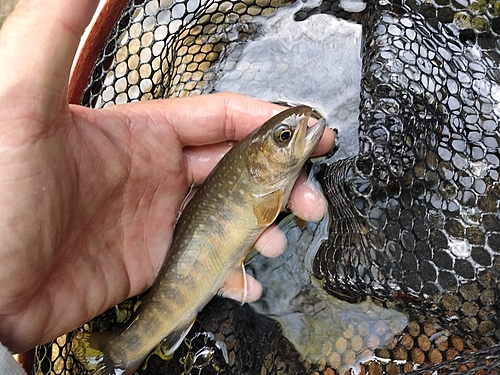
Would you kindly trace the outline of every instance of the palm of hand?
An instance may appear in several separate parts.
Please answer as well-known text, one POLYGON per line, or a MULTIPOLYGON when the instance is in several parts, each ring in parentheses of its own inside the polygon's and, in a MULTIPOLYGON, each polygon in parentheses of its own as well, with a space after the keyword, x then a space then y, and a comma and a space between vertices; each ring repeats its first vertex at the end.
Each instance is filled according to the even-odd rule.
MULTIPOLYGON (((68 107, 53 124, 56 130, 41 138, 16 142, 1 151, 0 182, 0 205, 3 211, 0 229, 4 243, 1 252, 6 272, 0 274, 0 284, 7 287, 0 292, 0 313, 8 317, 1 324, 12 327, 12 332, 5 335, 15 340, 42 342, 53 335, 52 330, 72 329, 75 323, 84 321, 130 295, 137 294, 151 283, 168 246, 178 208, 189 183, 181 145, 177 136, 169 127, 162 127, 163 134, 158 135, 151 129, 128 128, 121 117, 112 115, 99 120, 109 131, 104 130, 84 117, 87 112, 79 108, 70 116, 68 107), (51 320, 53 325, 45 326, 39 321, 51 313, 60 318, 51 320), (63 323, 67 316, 71 321, 63 323), (23 329, 17 326, 22 321, 23 329)), ((40 126, 34 120, 29 126, 40 126)))

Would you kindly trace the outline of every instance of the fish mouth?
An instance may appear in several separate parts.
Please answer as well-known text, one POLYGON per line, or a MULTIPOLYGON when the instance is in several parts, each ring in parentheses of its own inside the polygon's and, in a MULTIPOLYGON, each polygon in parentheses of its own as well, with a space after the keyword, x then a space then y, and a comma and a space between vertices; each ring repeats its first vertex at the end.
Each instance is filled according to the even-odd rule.
POLYGON ((277 121, 286 121, 286 119, 291 119, 292 123, 296 123, 296 129, 293 136, 292 142, 294 153, 299 159, 308 159, 320 141, 326 127, 326 120, 323 118, 319 119, 314 125, 308 127, 308 123, 313 111, 309 106, 296 106, 288 109, 281 113, 277 121))
POLYGON ((326 120, 323 118, 319 119, 314 125, 308 127, 307 124, 308 118, 306 118, 304 122, 305 135, 304 139, 305 149, 305 154, 309 157, 312 153, 319 143, 325 130, 326 126, 326 120))
POLYGON ((324 118, 320 118, 314 125, 307 127, 306 131, 305 140, 308 143, 313 143, 316 145, 318 144, 323 134, 326 127, 326 121, 324 118))

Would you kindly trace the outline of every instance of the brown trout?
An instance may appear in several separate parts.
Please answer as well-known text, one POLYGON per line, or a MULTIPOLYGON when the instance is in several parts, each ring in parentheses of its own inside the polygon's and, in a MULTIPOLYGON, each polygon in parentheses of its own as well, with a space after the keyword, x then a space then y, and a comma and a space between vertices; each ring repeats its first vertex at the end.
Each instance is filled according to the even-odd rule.
POLYGON ((77 357, 91 374, 106 375, 131 375, 152 350, 161 342, 174 351, 188 332, 198 313, 217 293, 233 269, 241 267, 245 257, 259 236, 276 218, 287 202, 292 188, 302 168, 319 142, 325 129, 325 120, 321 119, 315 125, 308 127, 308 121, 312 111, 310 107, 300 106, 283 111, 269 120, 242 140, 223 157, 185 208, 178 219, 172 245, 151 290, 130 325, 123 330, 99 333, 76 333, 71 347, 77 357))

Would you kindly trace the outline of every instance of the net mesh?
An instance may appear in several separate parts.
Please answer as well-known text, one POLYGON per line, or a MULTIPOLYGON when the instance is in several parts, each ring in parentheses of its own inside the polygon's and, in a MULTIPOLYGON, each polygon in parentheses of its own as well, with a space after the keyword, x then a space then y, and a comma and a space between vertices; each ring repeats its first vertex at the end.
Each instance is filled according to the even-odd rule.
MULTIPOLYGON (((496 0, 462 1, 372 1, 363 13, 345 12, 338 1, 326 1, 302 8, 294 14, 297 22, 322 13, 363 23, 364 42, 358 155, 324 164, 318 176, 328 198, 331 214, 328 237, 314 257, 313 272, 328 293, 353 303, 372 297, 375 306, 396 308, 407 313, 408 323, 402 331, 395 329, 386 345, 376 345, 384 334, 391 331, 391 326, 354 324, 344 327, 340 337, 325 343, 324 357, 311 362, 285 337, 279 323, 245 306, 217 297, 199 314, 195 325, 172 359, 166 361, 160 345, 137 372, 141 374, 398 374, 499 374, 498 288, 499 284, 500 214, 498 104, 500 8, 496 0), (355 360, 361 358, 360 366, 345 366, 355 360), (365 347, 373 349, 363 358, 365 347)), ((229 0, 223 1, 173 0, 129 1, 122 13, 100 55, 82 96, 81 104, 98 108, 135 101, 211 93, 221 76, 237 68, 234 62, 242 46, 261 37, 264 24, 280 9, 294 5, 284 0, 229 0)), ((34 374, 86 374, 70 351, 71 332, 50 343, 36 348, 34 374)), ((140 299, 135 297, 86 324, 81 330, 106 330, 126 324, 140 299)), ((296 242, 311 243, 311 239, 322 235, 316 226, 297 235, 296 242)))
POLYGON ((237 45, 258 36, 258 23, 252 21, 256 16, 269 17, 275 12, 276 8, 287 5, 287 0, 253 0, 235 3, 228 1, 207 1, 201 4, 199 0, 181 1, 163 1, 147 1, 141 4, 129 3, 112 33, 87 86, 83 95, 82 104, 98 108, 132 101, 197 95, 211 92, 217 71, 222 69, 224 62, 224 55, 237 45))
POLYGON ((473 345, 488 346, 498 343, 499 241, 500 206, 498 122, 498 103, 494 98, 498 86, 500 58, 495 30, 474 29, 474 22, 466 23, 463 17, 478 17, 495 25, 491 8, 476 9, 477 4, 465 5, 444 2, 437 7, 424 3, 369 7, 370 21, 376 23, 378 28, 367 28, 365 36, 370 44, 366 49, 362 89, 362 110, 360 116, 360 155, 324 166, 322 182, 329 198, 333 219, 329 237, 315 259, 315 273, 330 293, 340 295, 375 296, 418 308, 441 319, 450 330, 468 334, 473 345))

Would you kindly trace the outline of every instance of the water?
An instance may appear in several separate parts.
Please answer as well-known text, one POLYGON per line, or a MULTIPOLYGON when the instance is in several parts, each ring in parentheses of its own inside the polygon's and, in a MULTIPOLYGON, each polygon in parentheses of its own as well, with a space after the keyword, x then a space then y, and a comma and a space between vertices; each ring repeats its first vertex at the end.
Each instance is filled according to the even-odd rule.
POLYGON ((361 303, 354 304, 339 300, 328 295, 311 275, 310 262, 320 243, 327 225, 327 219, 319 223, 297 223, 295 216, 289 216, 279 224, 286 234, 289 245, 285 253, 276 258, 267 258, 255 253, 249 261, 247 267, 252 274, 262 283, 264 291, 262 297, 251 305, 257 312, 274 318, 281 324, 284 336, 289 339, 297 350, 311 363, 328 365, 342 373, 350 369, 358 373, 360 369, 360 364, 376 358, 375 349, 386 346, 392 338, 405 328, 408 322, 406 315, 400 312, 382 307, 369 299, 361 303))
POLYGON ((268 101, 274 102, 310 105, 326 118, 328 125, 339 130, 338 142, 340 146, 338 157, 352 156, 358 153, 358 145, 357 136, 361 74, 361 26, 323 14, 314 15, 300 22, 294 21, 294 15, 302 9, 313 7, 316 2, 306 1, 278 9, 272 18, 263 18, 259 37, 242 45, 236 45, 229 49, 220 69, 214 91, 234 91, 268 101))

